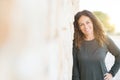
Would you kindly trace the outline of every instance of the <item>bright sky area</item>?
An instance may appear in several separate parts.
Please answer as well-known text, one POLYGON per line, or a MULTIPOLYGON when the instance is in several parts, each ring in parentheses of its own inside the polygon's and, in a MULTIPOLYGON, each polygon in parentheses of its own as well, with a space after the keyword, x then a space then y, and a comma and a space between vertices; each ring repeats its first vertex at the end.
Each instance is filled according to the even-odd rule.
POLYGON ((120 0, 80 0, 80 10, 82 10, 86 9, 92 11, 101 11, 107 14, 108 14, 111 19, 110 21, 112 25, 113 24, 114 24, 116 28, 116 32, 120 32, 120 8, 119 10, 120 4, 120 0))

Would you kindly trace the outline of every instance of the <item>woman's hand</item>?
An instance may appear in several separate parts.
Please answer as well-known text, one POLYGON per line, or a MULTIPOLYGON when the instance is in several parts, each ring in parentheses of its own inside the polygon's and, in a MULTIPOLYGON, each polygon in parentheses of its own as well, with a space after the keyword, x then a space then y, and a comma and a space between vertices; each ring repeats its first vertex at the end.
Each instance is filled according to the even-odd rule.
POLYGON ((112 78, 113 78, 111 73, 106 73, 104 77, 104 80, 112 80, 112 78))

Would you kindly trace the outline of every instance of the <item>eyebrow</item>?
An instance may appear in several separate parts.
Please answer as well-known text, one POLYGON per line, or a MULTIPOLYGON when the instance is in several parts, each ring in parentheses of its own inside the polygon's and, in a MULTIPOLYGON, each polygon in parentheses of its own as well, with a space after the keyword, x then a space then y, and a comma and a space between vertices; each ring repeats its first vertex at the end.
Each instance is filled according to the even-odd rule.
MULTIPOLYGON (((88 19, 84 22, 93 22, 89 19, 88 19)), ((81 22, 79 23, 78 21, 78 24, 83 24, 81 22)))

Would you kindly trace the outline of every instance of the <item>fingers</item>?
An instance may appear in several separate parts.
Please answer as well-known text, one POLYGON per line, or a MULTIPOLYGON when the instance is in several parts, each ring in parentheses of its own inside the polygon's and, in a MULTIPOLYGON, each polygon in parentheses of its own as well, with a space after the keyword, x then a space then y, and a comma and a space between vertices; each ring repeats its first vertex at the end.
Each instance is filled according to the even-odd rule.
POLYGON ((104 80, 111 80, 112 79, 112 75, 110 73, 106 73, 104 76, 104 80))
POLYGON ((109 80, 109 77, 106 75, 105 74, 104 80, 109 80))

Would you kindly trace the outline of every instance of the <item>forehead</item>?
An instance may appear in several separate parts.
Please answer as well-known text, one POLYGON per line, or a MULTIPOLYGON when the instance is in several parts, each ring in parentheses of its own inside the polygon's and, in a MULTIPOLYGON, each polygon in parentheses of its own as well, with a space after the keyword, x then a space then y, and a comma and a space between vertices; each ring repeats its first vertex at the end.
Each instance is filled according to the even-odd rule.
POLYGON ((81 23, 87 21, 91 21, 91 19, 87 16, 82 15, 79 19, 78 22, 81 23))

